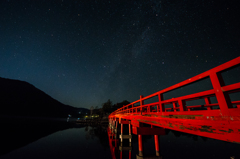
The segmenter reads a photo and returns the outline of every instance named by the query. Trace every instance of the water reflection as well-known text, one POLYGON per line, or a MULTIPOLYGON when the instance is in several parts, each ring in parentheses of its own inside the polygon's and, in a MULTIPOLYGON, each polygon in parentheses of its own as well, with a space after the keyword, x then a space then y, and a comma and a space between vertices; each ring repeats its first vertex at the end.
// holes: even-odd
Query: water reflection
POLYGON ((107 129, 108 125, 100 125, 98 126, 86 126, 85 129, 86 134, 85 132, 86 141, 87 140, 89 140, 97 138, 97 139, 101 145, 102 146, 105 148, 109 148, 108 142, 107 129))
MULTIPOLYGON (((30 158, 39 159, 57 158, 60 159, 71 158, 96 159, 94 158, 103 159, 135 159, 138 152, 138 143, 137 136, 134 134, 130 145, 128 140, 124 140, 122 146, 117 136, 117 140, 114 135, 112 136, 108 133, 106 125, 90 126, 71 124, 64 124, 61 122, 53 122, 46 124, 46 122, 34 122, 22 124, 19 121, 11 124, 5 124, 1 123, 1 154, 0 159, 7 159, 30 158)), ((204 158, 209 159, 216 159, 214 158, 227 159, 240 158, 240 145, 196 136, 174 131, 167 130, 165 136, 159 136, 160 156, 166 159, 174 159, 178 158, 191 159, 200 159, 204 158)), ((144 155, 151 155, 155 154, 154 136, 143 136, 143 147, 144 155)), ((120 131, 118 129, 118 137, 120 131)))
MULTIPOLYGON (((143 149, 144 157, 171 159, 203 159, 201 158, 210 159, 216 159, 214 158, 223 159, 235 159, 240 158, 240 154, 239 152, 240 148, 240 144, 231 143, 198 136, 170 130, 166 130, 166 135, 159 137, 160 158, 155 156, 154 137, 152 136, 143 136, 143 149)), ((128 145, 128 139, 122 142, 126 145, 121 145, 119 138, 115 138, 115 135, 109 128, 108 133, 109 145, 111 152, 112 159, 135 159, 138 152, 138 145, 136 135, 133 136, 132 144, 128 145)), ((119 135, 119 129, 118 132, 119 135)))
POLYGON ((111 152, 112 158, 112 159, 116 159, 118 155, 120 159, 122 159, 123 155, 123 151, 128 151, 128 158, 131 159, 132 147, 131 141, 130 143, 129 140, 127 144, 123 144, 123 142, 121 142, 119 143, 120 140, 116 138, 115 134, 112 132, 111 131, 109 127, 107 132, 108 134, 108 136, 109 144, 111 152))
POLYGON ((1 147, 0 156, 8 153, 14 150, 29 144, 42 138, 58 131, 68 129, 72 127, 73 125, 62 121, 61 119, 57 120, 35 119, 31 119, 31 120, 24 118, 1 118, 0 125, 1 123, 0 140, 0 145, 1 147))
POLYGON ((89 127, 74 124, 65 129, 56 132, 37 140, 22 147, 19 147, 4 155, 0 156, 1 159, 8 159, 29 158, 40 159, 45 158, 43 159, 54 158, 62 159, 71 158, 71 159, 78 158, 87 158, 91 159, 96 158, 100 159, 111 158, 108 142, 107 134, 102 127, 95 127, 87 126, 89 127))

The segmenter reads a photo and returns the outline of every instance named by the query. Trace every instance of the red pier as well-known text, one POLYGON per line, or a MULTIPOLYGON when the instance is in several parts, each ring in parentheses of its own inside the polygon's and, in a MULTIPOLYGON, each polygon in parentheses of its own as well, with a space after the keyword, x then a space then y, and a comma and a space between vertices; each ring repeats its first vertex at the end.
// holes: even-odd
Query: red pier
POLYGON ((122 127, 123 124, 129 124, 129 135, 123 135, 121 132, 121 143, 124 138, 129 138, 129 142, 131 142, 131 126, 132 128, 132 134, 138 135, 139 149, 139 157, 143 156, 142 143, 142 135, 154 135, 156 151, 156 156, 159 156, 158 135, 165 135, 165 129, 170 129, 183 132, 229 142, 240 144, 240 96, 238 95, 236 100, 231 100, 230 96, 234 94, 240 93, 240 75, 236 74, 234 75, 238 82, 233 84, 225 85, 222 75, 223 72, 235 67, 239 67, 240 63, 240 57, 236 58, 205 72, 174 85, 145 97, 140 96, 140 99, 125 106, 115 111, 109 115, 109 122, 113 131, 116 131, 117 124, 122 127), (212 85, 212 89, 164 100, 164 94, 194 83, 194 86, 204 79, 209 79, 212 85), (156 97, 159 101, 151 103, 144 104, 146 100, 156 97), (205 103, 203 104, 188 105, 189 101, 202 101, 205 103))

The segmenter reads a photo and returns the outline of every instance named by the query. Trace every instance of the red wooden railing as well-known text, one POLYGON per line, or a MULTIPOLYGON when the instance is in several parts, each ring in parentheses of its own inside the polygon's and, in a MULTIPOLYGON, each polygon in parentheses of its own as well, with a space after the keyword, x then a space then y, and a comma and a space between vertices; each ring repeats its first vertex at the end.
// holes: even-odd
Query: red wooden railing
MULTIPOLYGON (((215 115, 219 116, 219 113, 223 117, 239 116, 239 114, 234 113, 233 109, 240 109, 240 100, 235 101, 231 101, 229 97, 228 98, 229 93, 240 92, 240 82, 233 84, 225 85, 221 75, 221 72, 238 65, 239 67, 240 61, 240 57, 236 58, 223 64, 205 72, 191 78, 167 88, 160 91, 147 96, 146 97, 140 96, 140 99, 129 104, 111 113, 109 117, 119 114, 151 114, 170 115, 195 114, 194 112, 200 113, 204 115, 210 114, 214 116, 215 115), (212 83, 213 89, 187 95, 165 100, 163 98, 163 94, 181 87, 194 83, 208 77, 209 77, 212 83), (204 99, 205 103, 204 105, 196 105, 186 106, 186 101, 196 100, 197 99, 204 99), (144 101, 151 98, 158 96, 158 102, 148 104, 144 104, 144 101), (210 103, 210 97, 216 97, 217 103, 210 103), (168 104, 172 104, 172 108, 164 108, 168 104), (193 108, 206 108, 206 110, 196 110, 193 108), (133 106, 138 103, 140 103, 140 106, 133 106), (214 109, 212 108, 218 106, 218 109, 214 109)), ((236 77, 240 79, 240 75, 236 73, 236 77)))

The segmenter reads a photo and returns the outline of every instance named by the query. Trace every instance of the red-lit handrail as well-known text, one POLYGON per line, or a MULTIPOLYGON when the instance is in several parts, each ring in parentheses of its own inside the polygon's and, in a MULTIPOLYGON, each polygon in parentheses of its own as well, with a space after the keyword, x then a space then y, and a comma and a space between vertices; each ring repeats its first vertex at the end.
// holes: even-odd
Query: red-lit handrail
POLYGON ((232 67, 240 64, 240 57, 238 57, 234 59, 216 67, 198 75, 181 82, 172 86, 152 94, 148 96, 144 97, 141 96, 140 99, 120 108, 110 114, 110 116, 115 114, 130 113, 142 113, 142 111, 146 106, 147 110, 147 113, 151 113, 151 107, 157 107, 157 109, 155 113, 163 113, 168 111, 166 110, 174 110, 172 111, 178 110, 178 112, 188 111, 192 108, 204 106, 204 107, 208 107, 219 106, 219 110, 220 109, 222 114, 228 115, 228 110, 232 104, 236 104, 237 102, 237 108, 240 108, 239 103, 239 101, 227 101, 227 100, 224 95, 224 92, 236 92, 240 91, 240 82, 233 84, 225 86, 221 85, 222 82, 219 73, 232 67), (205 78, 209 77, 213 86, 213 89, 209 90, 179 97, 166 100, 161 100, 161 98, 162 94, 176 89, 195 82, 205 78), (189 106, 184 105, 183 102, 196 99, 213 97, 211 96, 216 96, 218 103, 214 103, 212 104, 206 103, 205 105, 189 106), (158 96, 159 100, 159 102, 147 104, 142 104, 144 100, 149 99, 156 96, 158 96), (164 108, 163 104, 174 104, 174 108, 164 108), (140 102, 140 106, 135 106, 133 105, 140 102), (175 103, 178 103, 179 107, 175 106, 178 105, 175 103), (137 110, 139 109, 140 111, 137 110))

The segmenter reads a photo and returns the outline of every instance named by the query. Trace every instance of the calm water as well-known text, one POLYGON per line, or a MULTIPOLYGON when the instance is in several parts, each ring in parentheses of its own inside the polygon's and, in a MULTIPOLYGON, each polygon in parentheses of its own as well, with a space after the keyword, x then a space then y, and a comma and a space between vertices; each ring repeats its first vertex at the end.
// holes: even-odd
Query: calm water
MULTIPOLYGON (((25 127, 26 131, 24 136, 24 133, 19 134, 17 130, 22 131, 23 126, 17 128, 13 134, 5 134, 6 141, 2 143, 1 147, 7 144, 7 143, 11 145, 0 157, 2 159, 29 159, 27 158, 36 159, 76 159, 82 158, 91 159, 112 159, 108 138, 108 136, 106 128, 98 127, 85 127, 77 126, 65 127, 61 130, 56 131, 56 130, 49 132, 50 134, 45 133, 42 137, 44 130, 40 131, 39 129, 28 129, 29 125, 25 127), (32 134, 38 133, 37 137, 32 134), (17 137, 12 136, 15 133, 17 137), (17 147, 13 145, 20 145, 17 147), (21 142, 26 142, 22 144, 21 142)), ((235 144, 189 135, 171 131, 168 131, 166 135, 160 137, 160 150, 161 156, 165 159, 216 159, 233 159, 231 158, 240 159, 240 144, 235 144)), ((154 143, 153 137, 149 136, 144 136, 143 141, 144 154, 147 155, 155 154, 154 143)), ((132 142, 132 151, 131 158, 135 159, 138 151, 137 139, 135 135, 132 142)), ((127 159, 129 152, 124 150, 123 154, 123 158, 127 159)), ((115 150, 115 154, 116 158, 119 158, 119 151, 115 150)), ((128 140, 124 140, 124 144, 128 146, 128 140)))

